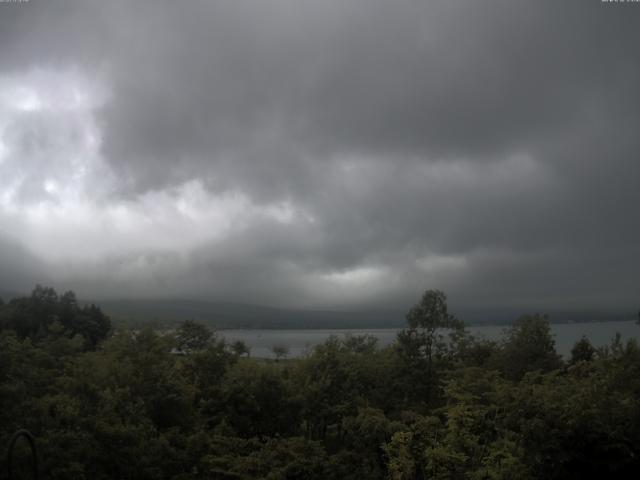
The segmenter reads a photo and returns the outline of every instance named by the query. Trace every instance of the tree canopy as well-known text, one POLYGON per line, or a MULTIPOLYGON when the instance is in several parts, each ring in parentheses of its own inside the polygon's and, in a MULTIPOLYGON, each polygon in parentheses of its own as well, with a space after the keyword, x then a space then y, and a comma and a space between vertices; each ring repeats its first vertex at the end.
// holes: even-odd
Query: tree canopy
POLYGON ((617 336, 607 348, 594 349, 586 338, 578 340, 567 363, 557 354, 546 316, 525 315, 508 327, 501 342, 489 342, 469 335, 461 321, 450 315, 444 293, 429 290, 407 316, 407 327, 389 347, 379 347, 373 336, 335 335, 302 357, 278 361, 247 357, 246 345, 230 344, 197 321, 185 321, 175 331, 113 329, 98 306, 80 305, 72 291, 59 296, 53 289, 38 286, 31 295, 0 304, 0 445, 6 445, 12 431, 25 427, 35 434, 44 464, 41 478, 105 480, 115 478, 196 480, 213 479, 353 479, 408 480, 441 479, 536 479, 635 478, 640 460, 640 347, 633 339, 625 343, 617 336))

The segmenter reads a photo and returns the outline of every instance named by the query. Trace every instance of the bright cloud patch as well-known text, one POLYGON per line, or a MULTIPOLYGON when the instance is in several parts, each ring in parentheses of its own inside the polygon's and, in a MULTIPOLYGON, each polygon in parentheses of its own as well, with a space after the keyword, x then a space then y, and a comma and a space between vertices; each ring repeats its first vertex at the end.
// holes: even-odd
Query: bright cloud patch
POLYGON ((100 145, 101 134, 97 119, 97 112, 107 99, 103 89, 76 71, 62 73, 36 70, 17 76, 0 78, 0 219, 3 225, 11 225, 3 233, 24 245, 40 257, 54 263, 65 262, 94 261, 111 256, 135 258, 127 269, 143 268, 141 252, 182 252, 239 232, 256 222, 271 222, 283 226, 297 221, 310 222, 314 219, 287 200, 262 205, 256 204, 244 192, 233 190, 215 194, 206 190, 200 180, 192 180, 161 190, 151 190, 129 198, 119 198, 116 194, 123 179, 118 178, 101 156, 100 145))
POLYGON ((331 284, 339 286, 348 286, 366 285, 381 278, 384 274, 383 270, 379 268, 369 267, 360 267, 343 271, 339 271, 321 275, 322 279, 331 284))

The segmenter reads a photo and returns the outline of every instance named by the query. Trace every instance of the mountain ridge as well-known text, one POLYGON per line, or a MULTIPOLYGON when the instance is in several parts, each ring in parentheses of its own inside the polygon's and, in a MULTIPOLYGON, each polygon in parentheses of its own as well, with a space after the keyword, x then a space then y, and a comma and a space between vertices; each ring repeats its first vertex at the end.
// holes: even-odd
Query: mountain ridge
MULTIPOLYGON (((248 329, 324 329, 373 328, 402 328, 406 326, 406 314, 409 309, 330 310, 314 310, 292 309, 235 302, 181 299, 148 300, 138 299, 116 299, 95 302, 117 322, 136 324, 154 322, 163 325, 174 325, 183 320, 188 319, 196 320, 219 329, 243 328, 248 329)), ((526 313, 548 313, 550 323, 575 323, 609 321, 635 320, 634 314, 624 311, 584 310, 555 310, 527 309, 519 310, 510 309, 462 309, 452 312, 469 325, 507 325, 526 313)))

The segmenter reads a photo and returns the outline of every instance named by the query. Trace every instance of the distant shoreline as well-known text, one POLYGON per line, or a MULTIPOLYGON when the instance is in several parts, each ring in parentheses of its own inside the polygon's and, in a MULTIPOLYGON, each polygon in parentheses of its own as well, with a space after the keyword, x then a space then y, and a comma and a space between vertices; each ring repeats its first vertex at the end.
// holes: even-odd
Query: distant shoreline
MULTIPOLYGON (((320 331, 328 330, 337 331, 364 330, 400 330, 406 328, 406 325, 400 326, 359 326, 318 327, 312 326, 290 327, 222 327, 214 328, 218 331, 222 332, 227 331, 253 331, 257 330, 266 331, 303 331, 307 330, 320 331)), ((613 319, 608 320, 556 321, 549 320, 550 325, 561 325, 582 324, 632 322, 637 322, 633 319, 613 319)), ((510 326, 515 320, 507 322, 490 322, 486 323, 480 322, 465 323, 465 327, 493 327, 510 326)))

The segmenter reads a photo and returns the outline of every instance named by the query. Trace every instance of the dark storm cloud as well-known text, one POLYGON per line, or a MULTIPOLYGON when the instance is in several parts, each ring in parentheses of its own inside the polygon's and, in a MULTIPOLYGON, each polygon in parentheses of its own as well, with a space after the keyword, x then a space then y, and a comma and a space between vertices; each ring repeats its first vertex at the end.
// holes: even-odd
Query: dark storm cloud
MULTIPOLYGON (((87 115, 101 132, 100 160, 113 175, 101 201, 134 211, 133 222, 158 214, 151 206, 157 194, 168 206, 179 194, 160 195, 194 180, 208 192, 198 194, 220 204, 219 196, 239 191, 243 226, 211 241, 192 230, 184 246, 139 240, 129 249, 125 235, 115 238, 89 271, 82 262, 68 277, 112 294, 141 293, 216 295, 279 304, 355 304, 374 301, 407 304, 428 286, 445 288, 464 305, 547 305, 634 305, 640 293, 634 281, 638 264, 640 151, 640 63, 637 59, 640 7, 588 1, 542 2, 496 1, 367 1, 71 2, 32 2, 0 6, 0 55, 5 75, 18 75, 32 68, 92 73, 104 83, 104 101, 87 115), (284 204, 294 217, 283 219, 271 210, 284 204)), ((52 175, 50 163, 41 175, 28 177, 36 187, 52 175)), ((29 127, 12 120, 17 137, 24 138, 29 127)))

